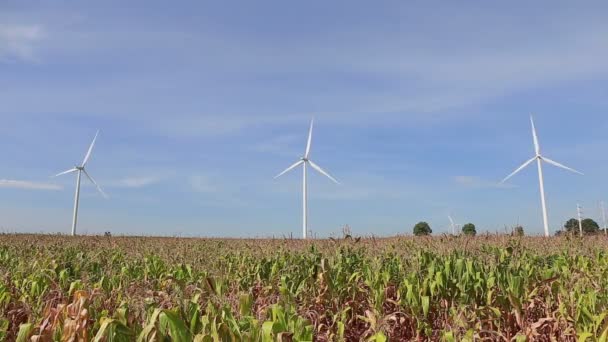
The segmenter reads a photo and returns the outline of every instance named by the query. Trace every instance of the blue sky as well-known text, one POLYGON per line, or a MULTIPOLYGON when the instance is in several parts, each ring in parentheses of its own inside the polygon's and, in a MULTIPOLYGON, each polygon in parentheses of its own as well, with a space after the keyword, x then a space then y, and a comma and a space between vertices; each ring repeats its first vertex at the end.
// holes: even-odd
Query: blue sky
POLYGON ((338 186, 318 174, 310 175, 310 228, 320 236, 336 235, 345 223, 358 235, 410 233, 415 222, 426 219, 436 233, 447 232, 450 211, 458 223, 475 222, 480 230, 497 231, 521 222, 530 234, 543 232, 536 170, 531 166, 502 187, 495 184, 533 154, 528 115, 534 112, 543 152, 549 157, 586 173, 583 177, 551 167, 545 169, 551 231, 576 214, 576 202, 583 204, 585 216, 599 219, 598 201, 607 199, 605 176, 608 171, 608 5, 604 2, 557 1, 493 3, 325 1, 186 2, 121 1, 5 1, 0 2, 0 227, 1 231, 69 233, 75 177, 48 178, 81 161, 96 130, 101 130, 88 170, 111 197, 103 200, 89 184, 82 189, 79 230, 89 233, 219 236, 301 235, 301 170, 273 181, 273 177, 303 154, 309 119, 316 117, 311 158, 343 183, 338 186))

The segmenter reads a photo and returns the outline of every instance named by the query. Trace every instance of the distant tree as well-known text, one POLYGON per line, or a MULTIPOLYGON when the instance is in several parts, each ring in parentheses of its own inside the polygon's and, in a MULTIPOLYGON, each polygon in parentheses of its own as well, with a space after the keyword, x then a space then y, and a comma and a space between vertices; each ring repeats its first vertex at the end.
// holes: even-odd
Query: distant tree
POLYGON ((592 219, 588 218, 582 220, 583 231, 586 233, 596 233, 600 232, 600 228, 597 222, 592 219))
POLYGON ((571 232, 576 230, 577 231, 579 230, 578 221, 577 219, 573 218, 572 218, 565 222, 564 227, 563 227, 565 231, 571 232))
POLYGON ((419 222, 413 227, 413 232, 415 236, 424 236, 429 235, 433 232, 431 228, 427 222, 419 222))
POLYGON ((524 236, 524 229, 521 225, 517 225, 514 229, 514 231, 513 232, 515 236, 524 236))
POLYGON ((462 229, 462 233, 466 235, 475 236, 476 234, 476 229, 475 225, 471 223, 468 223, 464 225, 462 229))
MULTIPOLYGON (((591 234, 598 233, 600 230, 599 225, 593 219, 587 218, 582 220, 582 229, 584 234, 591 234)), ((571 217, 564 225, 564 230, 568 232, 579 233, 579 223, 577 219, 571 217)))

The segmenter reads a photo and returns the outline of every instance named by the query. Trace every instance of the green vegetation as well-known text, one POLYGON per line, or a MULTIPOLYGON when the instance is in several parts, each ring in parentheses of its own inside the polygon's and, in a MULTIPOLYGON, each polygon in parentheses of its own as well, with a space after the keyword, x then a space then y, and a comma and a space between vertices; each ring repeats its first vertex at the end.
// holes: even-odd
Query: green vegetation
POLYGON ((463 234, 471 236, 475 236, 477 234, 475 225, 471 223, 468 223, 463 226, 462 231, 463 234))
POLYGON ((477 237, 467 236, 376 238, 307 241, 293 240, 257 240, 97 237, 75 237, 20 235, 0 235, 0 339, 26 341, 84 340, 89 341, 351 341, 397 341, 420 340, 447 341, 501 340, 512 341, 606 341, 608 334, 608 240, 604 236, 545 238, 482 235, 477 237))
MULTIPOLYGON (((583 233, 586 234, 592 234, 600 232, 600 227, 593 219, 587 218, 581 221, 583 233)), ((578 234, 580 231, 579 225, 579 221, 574 218, 570 218, 564 225, 564 231, 578 234)))
POLYGON ((419 222, 413 227, 413 232, 415 236, 426 236, 431 234, 432 230, 430 226, 427 222, 419 222))

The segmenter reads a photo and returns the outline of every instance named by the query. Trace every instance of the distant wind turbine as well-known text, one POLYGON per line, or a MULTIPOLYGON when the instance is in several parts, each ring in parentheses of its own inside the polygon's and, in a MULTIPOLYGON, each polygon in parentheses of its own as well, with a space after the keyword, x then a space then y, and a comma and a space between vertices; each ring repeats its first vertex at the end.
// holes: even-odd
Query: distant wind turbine
POLYGON ((577 205, 577 212, 578 220, 579 230, 580 236, 583 236, 582 217, 582 209, 580 205, 578 203, 577 205))
POLYGON ((603 223, 604 231, 605 235, 608 235, 608 230, 606 218, 606 214, 605 210, 604 203, 602 200, 600 203, 601 213, 601 215, 603 219, 603 223))
POLYGON ((81 165, 65 171, 58 174, 53 177, 55 177, 75 172, 77 172, 77 177, 75 194, 74 207, 72 227, 71 235, 74 236, 76 235, 77 218, 78 214, 79 201, 81 178, 81 173, 84 173, 87 178, 92 182, 100 193, 105 199, 107 196, 93 178, 89 175, 85 169, 85 167, 91 156, 94 145, 98 135, 99 131, 98 130, 87 152, 81 165))
POLYGON ((452 233, 454 235, 456 235, 456 229, 459 228, 460 225, 459 224, 455 224, 453 219, 451 215, 448 215, 449 220, 451 225, 452 233))
POLYGON ((543 161, 560 168, 582 175, 584 174, 541 155, 539 143, 536 130, 532 116, 530 118, 532 129, 533 138, 535 150, 535 156, 526 162, 504 179, 503 179, 501 183, 505 182, 530 164, 535 161, 537 161, 540 191, 545 236, 549 237, 549 229, 548 218, 544 188, 544 182, 542 168, 542 163, 543 161))
POLYGON ((302 227, 303 233, 303 238, 306 239, 308 230, 307 227, 307 218, 308 214, 307 210, 307 165, 308 163, 311 167, 337 184, 340 183, 335 179, 328 173, 316 164, 309 159, 311 146, 313 124, 313 120, 311 120, 308 137, 307 143, 304 155, 300 160, 295 163, 273 178, 275 179, 290 171, 298 166, 302 165, 303 169, 303 223, 302 227))

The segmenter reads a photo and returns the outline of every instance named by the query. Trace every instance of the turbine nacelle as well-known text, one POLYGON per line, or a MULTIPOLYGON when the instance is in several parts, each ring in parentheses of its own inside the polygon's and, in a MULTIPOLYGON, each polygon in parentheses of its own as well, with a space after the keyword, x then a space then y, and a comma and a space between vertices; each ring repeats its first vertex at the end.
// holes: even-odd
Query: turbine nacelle
POLYGON ((278 174, 278 175, 274 177, 275 179, 290 171, 298 166, 308 164, 314 169, 334 182, 339 184, 339 182, 311 160, 309 156, 310 156, 311 143, 312 139, 313 120, 311 120, 307 142, 304 156, 300 157, 298 161, 290 166, 282 172, 278 174))

